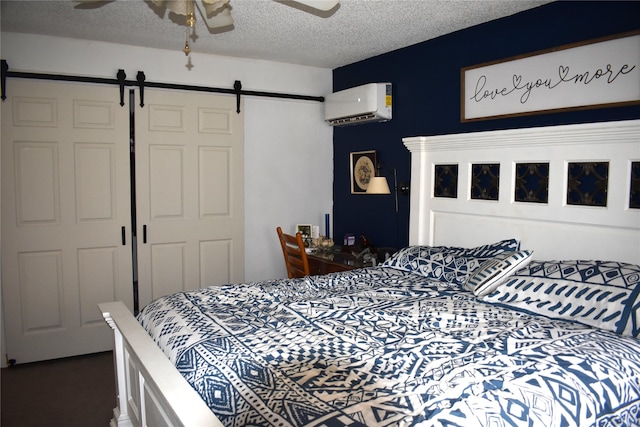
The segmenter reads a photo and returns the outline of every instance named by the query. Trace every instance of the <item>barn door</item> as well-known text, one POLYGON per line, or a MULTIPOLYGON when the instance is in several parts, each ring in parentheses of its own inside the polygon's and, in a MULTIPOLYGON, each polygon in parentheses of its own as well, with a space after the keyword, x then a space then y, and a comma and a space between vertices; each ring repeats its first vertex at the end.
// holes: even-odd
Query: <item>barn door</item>
MULTIPOLYGON (((130 125, 129 108, 119 106, 119 93, 113 87, 11 79, 8 98, 2 104, 2 298, 8 356, 21 363, 110 350, 113 336, 97 310, 97 303, 122 300, 133 310, 134 257, 132 251, 130 165, 129 157, 130 125)), ((243 115, 235 112, 236 97, 230 96, 146 89, 144 107, 135 109, 137 228, 137 254, 140 308, 159 296, 178 291, 244 280, 243 115)))
POLYGON ((2 104, 2 293, 7 349, 10 357, 21 363, 108 350, 112 347, 112 331, 105 323, 96 305, 102 302, 122 300, 132 309, 132 249, 130 235, 129 147, 129 112, 127 107, 120 107, 118 89, 96 85, 12 79, 8 85, 9 96, 2 104))
POLYGON ((169 293, 244 280, 244 251, 243 114, 236 114, 236 100, 235 96, 144 89, 145 108, 136 107, 135 118, 138 279, 139 287, 139 307, 143 307, 153 299, 169 293))

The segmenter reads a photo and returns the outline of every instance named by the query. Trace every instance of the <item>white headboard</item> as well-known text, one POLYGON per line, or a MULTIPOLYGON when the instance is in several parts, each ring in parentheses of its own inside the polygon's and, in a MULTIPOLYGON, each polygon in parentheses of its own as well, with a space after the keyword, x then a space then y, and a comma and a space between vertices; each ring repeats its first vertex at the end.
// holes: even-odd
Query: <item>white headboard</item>
POLYGON ((521 239, 523 249, 533 249, 535 258, 541 260, 564 259, 589 259, 622 261, 640 264, 640 208, 630 208, 630 195, 632 183, 632 164, 640 161, 640 120, 516 129, 436 136, 403 138, 403 142, 411 152, 411 198, 409 243, 413 245, 449 245, 469 247, 513 237, 521 239), (568 165, 572 162, 609 162, 607 207, 586 206, 567 204, 568 165), (547 203, 515 202, 516 163, 548 163, 549 172, 548 199, 547 203), (500 164, 499 191, 498 201, 471 199, 472 164, 500 164), (434 197, 435 166, 458 164, 457 198, 434 197))

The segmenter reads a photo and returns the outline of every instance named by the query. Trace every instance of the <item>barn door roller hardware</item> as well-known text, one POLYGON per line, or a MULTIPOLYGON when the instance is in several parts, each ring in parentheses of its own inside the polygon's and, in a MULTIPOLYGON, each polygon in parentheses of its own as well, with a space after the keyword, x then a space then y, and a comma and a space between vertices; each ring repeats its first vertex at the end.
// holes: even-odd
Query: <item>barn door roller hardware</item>
POLYGON ((3 101, 6 99, 6 79, 10 77, 13 78, 21 78, 45 80, 70 81, 89 83, 118 85, 120 90, 120 105, 124 107, 124 88, 127 86, 138 86, 140 93, 140 108, 144 107, 144 88, 147 87, 178 90, 229 94, 237 96, 237 113, 240 113, 240 99, 242 95, 288 99, 315 101, 318 102, 324 102, 324 97, 260 91, 252 91, 242 90, 242 81, 236 80, 233 88, 223 88, 189 85, 176 84, 156 82, 147 82, 144 72, 138 71, 136 80, 127 80, 125 71, 121 68, 114 79, 80 76, 9 71, 8 61, 1 59, 1 69, 0 88, 1 92, 0 97, 3 101))

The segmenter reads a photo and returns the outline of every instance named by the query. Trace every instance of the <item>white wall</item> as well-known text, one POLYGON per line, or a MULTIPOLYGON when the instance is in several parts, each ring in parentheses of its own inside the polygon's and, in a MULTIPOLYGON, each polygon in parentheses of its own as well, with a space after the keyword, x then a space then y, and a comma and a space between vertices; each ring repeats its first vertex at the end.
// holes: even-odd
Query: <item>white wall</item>
MULTIPOLYGON (((332 212, 332 184, 333 178, 332 129, 322 121, 323 104, 315 101, 301 101, 247 96, 244 100, 245 127, 245 281, 286 277, 286 271, 275 229, 278 225, 291 232, 297 223, 318 224, 324 231, 324 214, 332 212)), ((187 59, 181 50, 161 50, 114 44, 14 33, 1 33, 1 57, 6 60, 11 71, 21 71, 115 78, 118 69, 124 69, 129 80, 135 80, 138 71, 144 71, 147 81, 177 83, 227 88, 232 88, 235 80, 241 80, 243 89, 317 96, 322 96, 332 91, 332 70, 274 62, 198 54, 196 46, 191 54, 193 68, 186 67, 187 59)), ((10 78, 7 83, 7 91, 11 91, 10 78)))
POLYGON ((246 280, 256 280, 266 278, 287 277, 283 257, 276 233, 276 227, 281 226, 286 233, 293 233, 296 224, 315 224, 324 232, 324 213, 332 213, 333 152, 331 143, 332 131, 328 126, 310 126, 309 116, 314 116, 321 122, 323 115, 322 104, 294 101, 275 103, 264 98, 245 104, 247 117, 251 117, 252 127, 246 131, 245 138, 255 142, 245 154, 245 192, 249 196, 245 198, 245 212, 247 216, 245 231, 246 253, 245 266, 246 280))

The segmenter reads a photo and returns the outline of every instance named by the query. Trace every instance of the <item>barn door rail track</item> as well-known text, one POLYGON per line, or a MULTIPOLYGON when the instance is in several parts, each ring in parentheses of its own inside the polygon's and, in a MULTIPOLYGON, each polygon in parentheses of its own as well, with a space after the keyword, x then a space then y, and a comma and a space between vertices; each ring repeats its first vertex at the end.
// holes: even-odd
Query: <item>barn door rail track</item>
POLYGON ((120 105, 124 107, 125 87, 135 86, 140 89, 140 107, 144 107, 144 87, 177 90, 231 94, 236 96, 236 112, 240 114, 240 99, 242 95, 264 97, 324 102, 324 97, 273 92, 242 90, 242 84, 240 80, 235 80, 233 88, 225 88, 155 82, 147 82, 144 72, 138 71, 136 80, 127 80, 125 70, 119 69, 115 79, 72 75, 10 71, 7 61, 1 59, 0 98, 4 101, 6 97, 6 78, 20 78, 44 80, 66 81, 113 85, 119 86, 120 94, 120 105))

